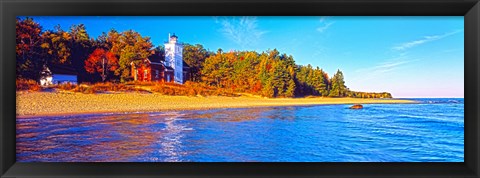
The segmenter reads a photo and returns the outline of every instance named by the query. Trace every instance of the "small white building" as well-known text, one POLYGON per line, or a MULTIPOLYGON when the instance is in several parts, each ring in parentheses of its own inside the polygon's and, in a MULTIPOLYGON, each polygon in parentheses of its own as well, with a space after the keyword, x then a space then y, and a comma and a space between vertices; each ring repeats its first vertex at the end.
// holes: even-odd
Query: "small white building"
POLYGON ((39 79, 41 87, 42 86, 48 86, 54 84, 62 84, 66 83, 77 84, 78 78, 78 77, 77 73, 73 67, 70 67, 66 65, 51 65, 49 69, 45 64, 44 67, 40 74, 40 79, 39 79))

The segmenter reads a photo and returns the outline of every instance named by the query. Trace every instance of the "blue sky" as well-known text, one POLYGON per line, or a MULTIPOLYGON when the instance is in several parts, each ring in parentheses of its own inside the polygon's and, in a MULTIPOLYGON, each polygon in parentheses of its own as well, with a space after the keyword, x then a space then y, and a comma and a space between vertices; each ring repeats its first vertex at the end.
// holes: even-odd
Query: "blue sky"
POLYGON ((348 88, 357 91, 380 92, 384 91, 391 92, 394 97, 399 98, 422 97, 464 97, 464 21, 463 16, 381 17, 347 17, 343 16, 321 17, 206 17, 170 17, 166 16, 158 17, 102 17, 91 16, 87 17, 32 17, 46 29, 51 29, 58 24, 66 31, 73 24, 85 24, 89 34, 95 38, 103 32, 107 32, 113 28, 119 31, 132 29, 146 36, 150 37, 155 46, 163 45, 168 37, 168 33, 174 33, 178 36, 180 41, 192 44, 202 44, 205 48, 214 51, 221 47, 224 51, 237 50, 250 50, 263 51, 275 48, 282 52, 293 56, 297 64, 318 66, 323 69, 331 76, 338 69, 343 71, 348 88))

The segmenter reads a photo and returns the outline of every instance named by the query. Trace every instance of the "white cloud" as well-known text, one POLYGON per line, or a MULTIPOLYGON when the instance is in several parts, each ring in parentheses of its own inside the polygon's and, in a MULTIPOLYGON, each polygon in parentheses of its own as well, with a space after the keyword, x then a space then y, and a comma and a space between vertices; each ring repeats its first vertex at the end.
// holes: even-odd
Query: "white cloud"
POLYGON ((421 39, 403 43, 392 47, 393 50, 397 50, 402 51, 419 45, 430 42, 442 39, 449 36, 453 35, 462 31, 463 30, 456 30, 456 31, 445 33, 441 35, 425 36, 421 39))
POLYGON ((317 30, 318 32, 322 33, 328 29, 334 22, 327 22, 329 23, 326 23, 322 26, 318 27, 317 30))
POLYGON ((333 23, 334 25, 334 22, 330 22, 328 19, 330 18, 328 16, 324 16, 320 18, 320 24, 322 24, 318 27, 317 28, 316 30, 321 33, 325 32, 333 23))
POLYGON ((221 29, 219 31, 227 38, 231 40, 242 47, 245 47, 257 44, 261 39, 263 35, 268 32, 258 29, 258 22, 256 17, 243 16, 245 17, 214 17, 215 22, 221 25, 221 29))

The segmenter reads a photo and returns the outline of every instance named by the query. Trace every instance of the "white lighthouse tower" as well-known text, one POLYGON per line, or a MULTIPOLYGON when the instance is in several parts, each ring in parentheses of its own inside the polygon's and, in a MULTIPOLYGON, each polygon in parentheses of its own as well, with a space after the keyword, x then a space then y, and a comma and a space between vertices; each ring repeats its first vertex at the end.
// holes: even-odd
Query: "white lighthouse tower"
POLYGON ((174 33, 171 37, 169 33, 169 41, 165 43, 165 66, 173 68, 174 72, 174 79, 175 83, 183 84, 185 81, 184 82, 183 71, 183 58, 182 54, 183 50, 183 45, 179 43, 177 43, 178 38, 174 33))

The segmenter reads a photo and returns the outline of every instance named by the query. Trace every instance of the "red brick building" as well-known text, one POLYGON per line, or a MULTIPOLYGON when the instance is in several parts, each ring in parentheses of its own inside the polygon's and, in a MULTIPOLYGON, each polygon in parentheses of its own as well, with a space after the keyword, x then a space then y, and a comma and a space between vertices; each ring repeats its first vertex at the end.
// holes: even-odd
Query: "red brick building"
POLYGON ((156 81, 171 82, 173 81, 174 73, 172 68, 166 67, 165 66, 162 62, 158 61, 152 61, 149 59, 145 59, 139 64, 134 64, 132 61, 131 66, 131 74, 132 78, 136 81, 156 81))

